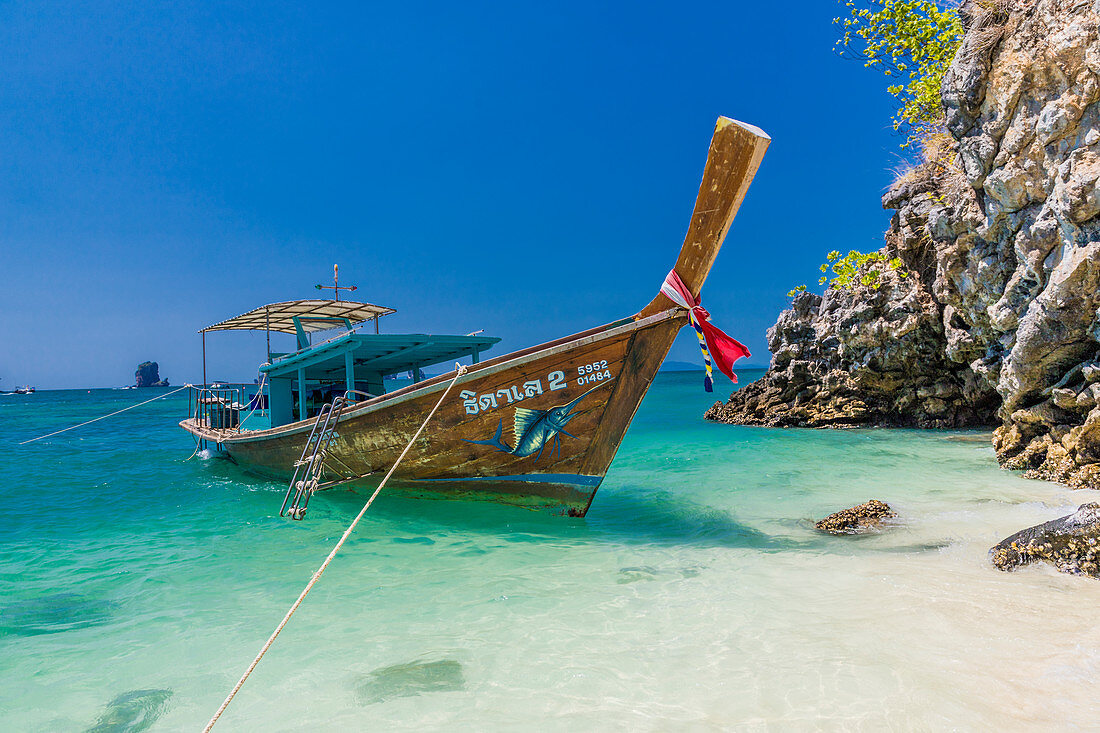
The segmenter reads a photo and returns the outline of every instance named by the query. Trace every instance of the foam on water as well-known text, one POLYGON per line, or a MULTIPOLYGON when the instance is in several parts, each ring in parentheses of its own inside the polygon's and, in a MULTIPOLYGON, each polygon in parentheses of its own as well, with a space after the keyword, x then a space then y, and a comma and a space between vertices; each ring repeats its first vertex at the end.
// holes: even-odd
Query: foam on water
MULTIPOLYGON (((1006 575, 990 568, 988 547, 1015 530, 1064 514, 1095 496, 999 471, 985 435, 969 432, 771 430, 710 424, 699 417, 714 396, 701 392, 697 375, 661 375, 647 398, 587 518, 566 520, 503 506, 420 501, 384 494, 225 715, 226 729, 539 729, 802 728, 1055 728, 1094 719, 1098 707, 1090 688, 1100 668, 1100 632, 1093 620, 1100 584, 1037 567, 1006 575), (812 520, 872 497, 887 500, 900 514, 896 528, 864 537, 828 537, 813 531, 812 520)), ((317 496, 304 523, 278 519, 283 487, 243 476, 227 460, 186 460, 195 446, 176 424, 187 403, 181 394, 78 431, 3 452, 0 476, 10 493, 0 557, 0 672, 6 727, 13 730, 196 729, 208 719, 365 499, 347 491, 317 496)), ((42 392, 3 402, 0 437, 5 446, 134 403, 134 393, 42 392)))

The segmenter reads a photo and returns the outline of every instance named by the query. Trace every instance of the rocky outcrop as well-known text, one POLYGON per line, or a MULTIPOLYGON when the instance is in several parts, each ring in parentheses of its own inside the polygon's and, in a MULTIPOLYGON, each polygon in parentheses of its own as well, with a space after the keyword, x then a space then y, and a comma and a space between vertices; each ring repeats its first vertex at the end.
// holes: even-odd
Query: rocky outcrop
POLYGON ((947 360, 942 347, 944 337, 938 305, 916 277, 901 278, 891 271, 879 289, 859 292, 831 289, 823 296, 802 293, 767 333, 773 361, 765 377, 735 392, 727 404, 715 403, 705 417, 730 423, 778 426, 843 427, 866 425, 933 427, 961 427, 988 424, 996 404, 995 395, 967 367, 947 360))
POLYGON ((859 534, 881 529, 885 520, 897 517, 896 513, 884 502, 876 499, 872 499, 865 503, 837 512, 819 521, 814 525, 817 530, 836 535, 859 534))
POLYGON ((1062 572, 1100 577, 1100 504, 1090 503, 1083 505, 1073 514, 1023 530, 1003 540, 990 550, 990 558, 997 569, 1009 571, 1036 561, 1046 561, 1062 572))
POLYGON ((1029 470, 1031 476, 1100 488, 1100 92, 1100 1, 1034 0, 1030 2, 964 4, 967 34, 944 82, 946 132, 929 138, 924 162, 901 177, 883 197, 883 207, 896 210, 882 252, 901 261, 901 269, 884 268, 880 288, 828 289, 824 296, 800 294, 767 335, 773 356, 770 372, 706 413, 711 419, 744 424, 821 426, 896 425, 943 427, 998 424, 993 445, 1005 467, 1029 470))
POLYGON ((168 380, 161 380, 159 373, 159 366, 157 362, 151 362, 147 361, 140 364, 135 373, 135 386, 140 387, 146 387, 169 386, 168 380))

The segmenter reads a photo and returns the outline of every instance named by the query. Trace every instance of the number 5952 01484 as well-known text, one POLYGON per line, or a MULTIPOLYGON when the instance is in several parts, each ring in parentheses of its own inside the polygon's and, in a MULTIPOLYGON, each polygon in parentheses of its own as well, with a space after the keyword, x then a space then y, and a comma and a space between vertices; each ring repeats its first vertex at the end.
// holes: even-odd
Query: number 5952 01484
POLYGON ((607 359, 578 366, 578 375, 577 384, 582 385, 599 382, 611 378, 611 373, 607 368, 608 364, 607 359))

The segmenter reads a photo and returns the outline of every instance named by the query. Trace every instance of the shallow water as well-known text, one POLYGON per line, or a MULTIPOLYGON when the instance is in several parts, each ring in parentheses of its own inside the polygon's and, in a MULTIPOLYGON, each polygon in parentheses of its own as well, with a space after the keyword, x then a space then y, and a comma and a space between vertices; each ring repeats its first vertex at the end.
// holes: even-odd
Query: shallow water
MULTIPOLYGON (((557 518, 502 506, 414 500, 383 494, 222 719, 225 730, 476 729, 893 729, 1088 728, 1100 709, 1091 686, 1100 671, 1099 583, 1035 567, 1007 575, 991 569, 986 552, 995 542, 1018 529, 1065 514, 1096 496, 1002 472, 981 434, 956 432, 775 430, 708 424, 699 416, 712 401, 695 374, 662 374, 651 389, 586 519, 557 518), (876 536, 832 538, 813 532, 812 520, 872 497, 887 500, 900 514, 899 526, 876 536)), ((283 487, 243 476, 227 461, 190 456, 194 444, 175 424, 187 407, 183 393, 95 425, 21 448, 13 443, 134 403, 148 392, 97 390, 0 397, 0 477, 9 494, 0 558, 0 710, 11 731, 201 729, 358 509, 364 497, 346 491, 318 495, 302 523, 277 518, 283 487)))

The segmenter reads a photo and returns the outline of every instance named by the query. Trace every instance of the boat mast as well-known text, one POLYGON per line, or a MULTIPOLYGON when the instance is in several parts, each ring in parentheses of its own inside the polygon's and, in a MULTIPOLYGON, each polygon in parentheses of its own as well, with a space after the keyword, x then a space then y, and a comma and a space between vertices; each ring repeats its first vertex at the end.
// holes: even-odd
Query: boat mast
POLYGON ((265 314, 265 325, 266 341, 267 359, 267 363, 271 363, 270 336, 270 318, 268 305, 264 307, 265 314))
POLYGON ((356 285, 340 287, 338 283, 338 264, 334 264, 334 286, 326 286, 319 284, 315 285, 315 288, 319 290, 328 289, 334 290, 334 300, 339 302, 339 291, 342 290, 354 291, 358 289, 356 285))

